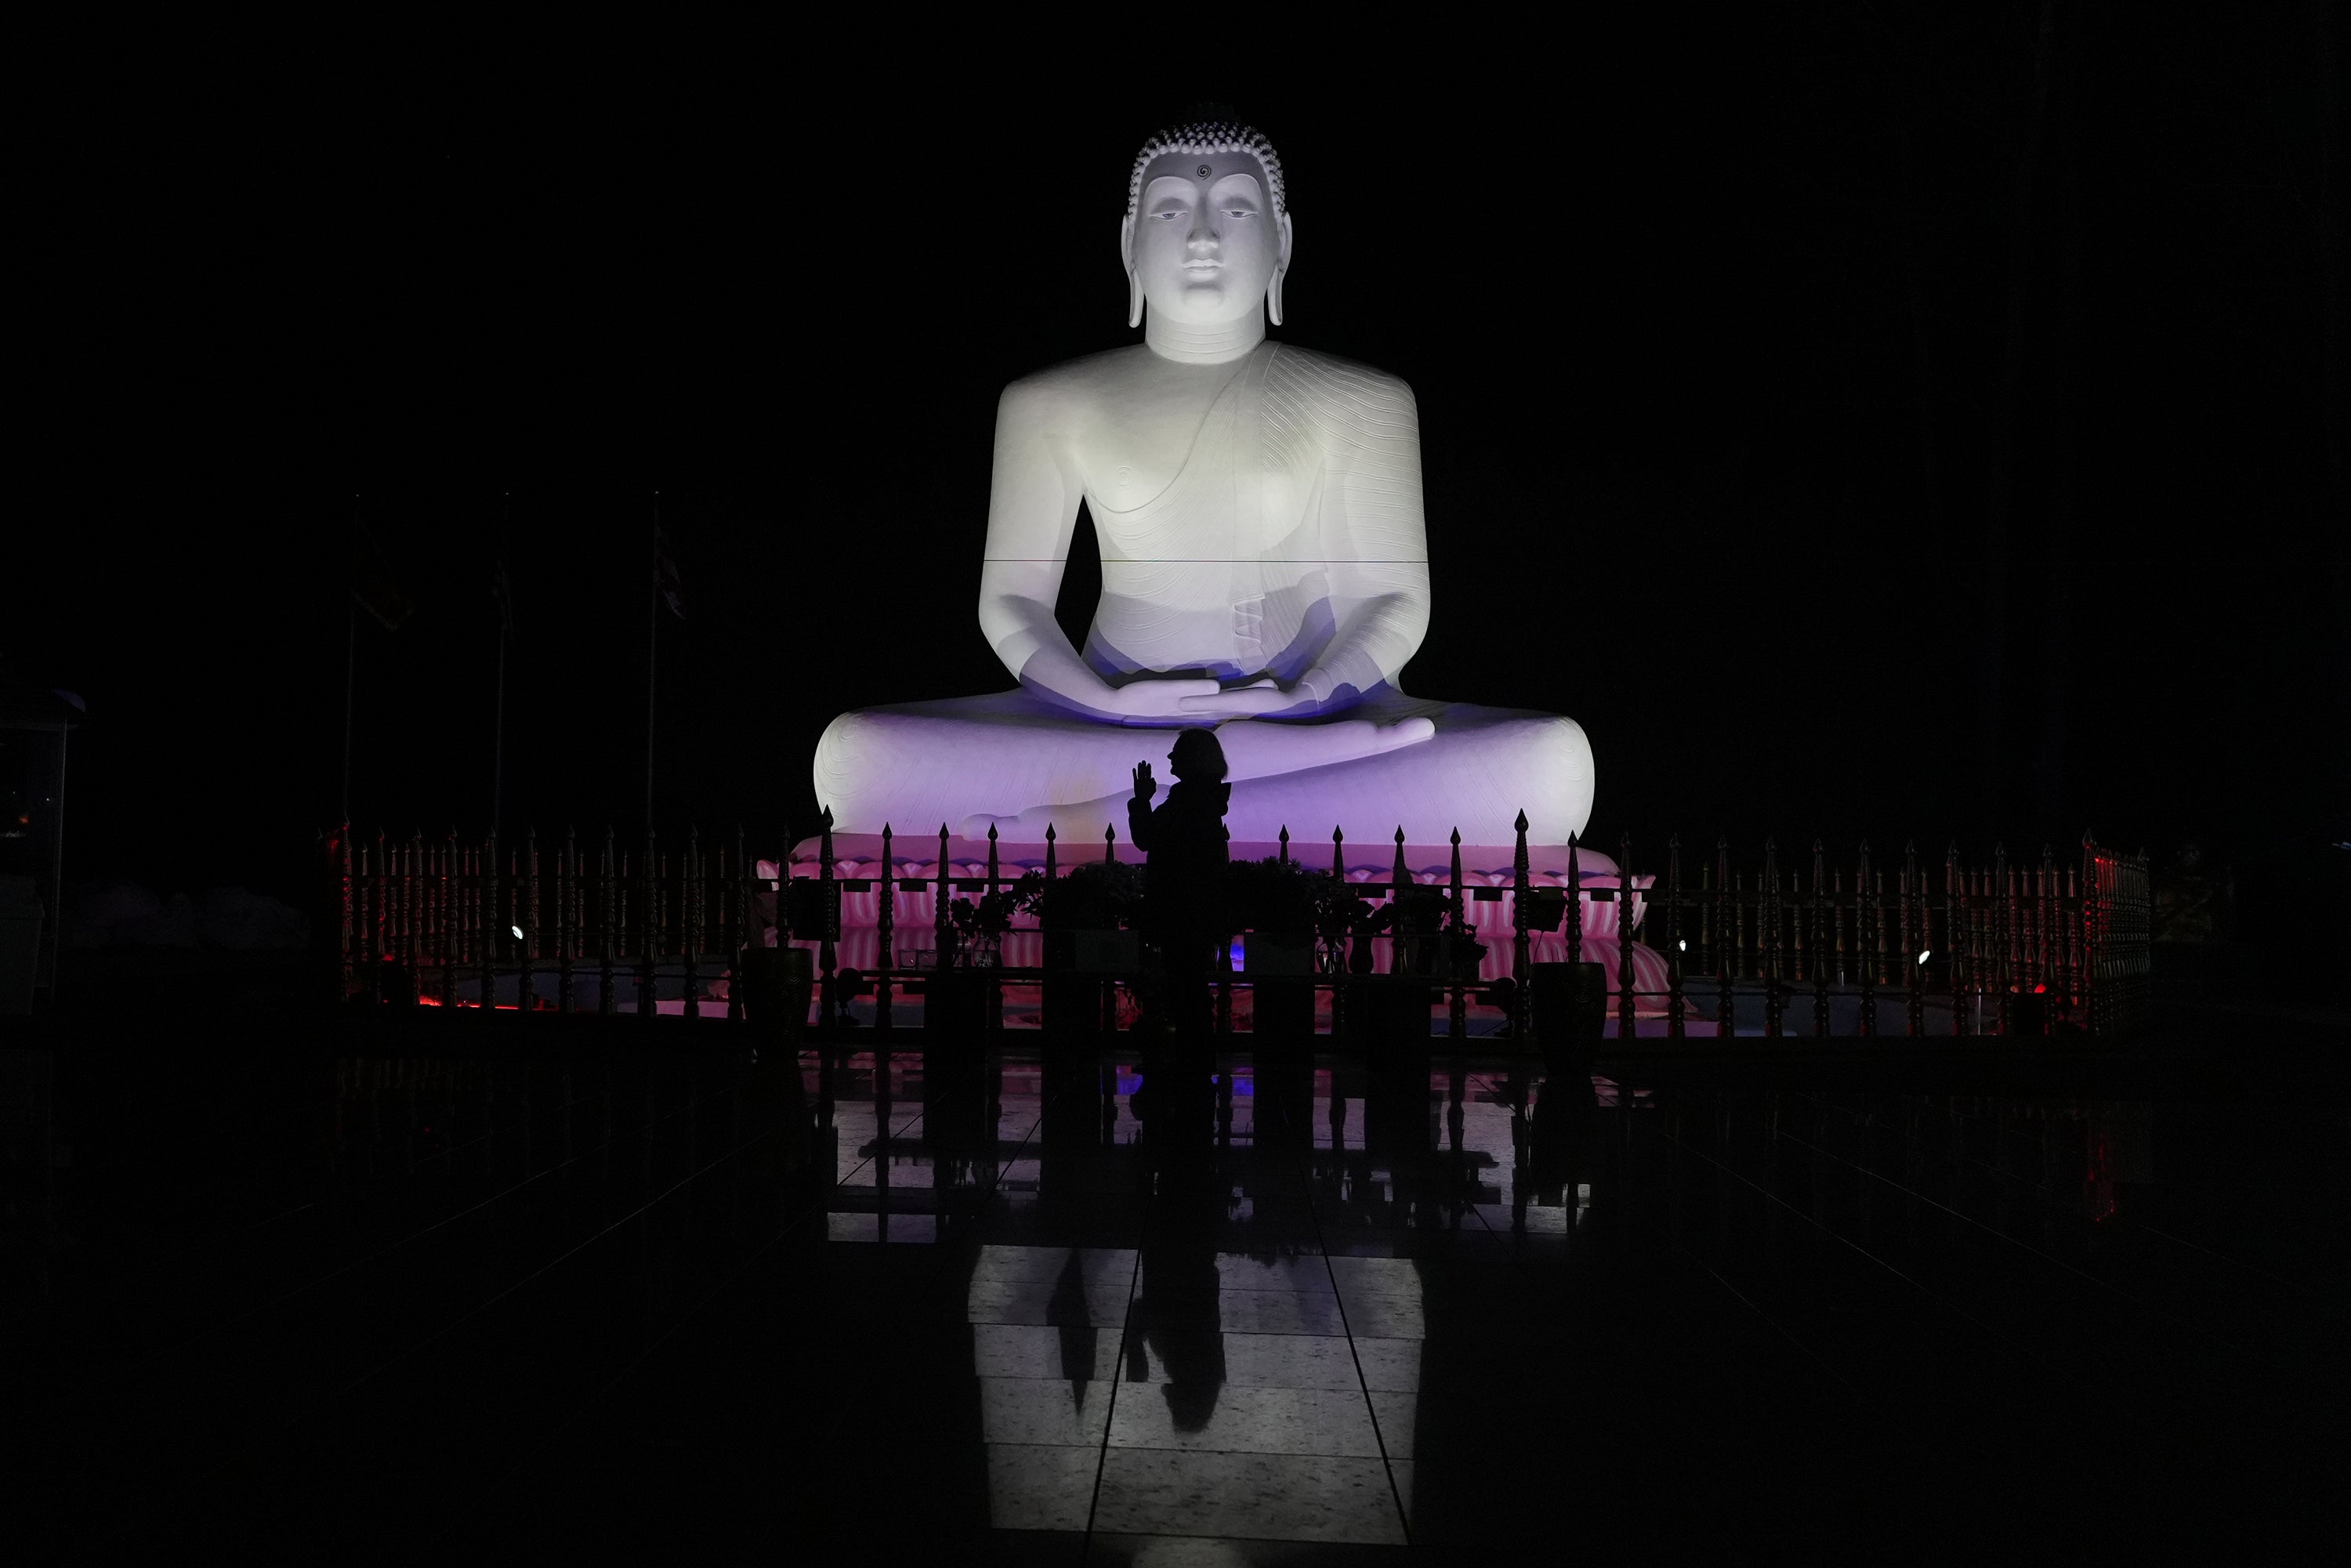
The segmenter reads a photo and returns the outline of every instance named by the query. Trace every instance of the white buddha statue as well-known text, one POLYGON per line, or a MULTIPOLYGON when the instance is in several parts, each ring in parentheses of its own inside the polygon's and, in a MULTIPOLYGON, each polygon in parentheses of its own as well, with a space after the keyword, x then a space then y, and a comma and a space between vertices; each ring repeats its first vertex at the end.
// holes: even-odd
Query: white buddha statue
MULTIPOLYGON (((1228 763, 1231 838, 1270 841, 1285 825, 1299 838, 1386 839, 1400 824, 1414 843, 1510 844, 1521 809, 1537 842, 1562 843, 1586 825, 1594 780, 1589 743, 1571 718, 1407 696, 1399 679, 1429 625, 1430 594, 1415 394, 1395 375, 1266 338, 1266 318, 1279 326, 1294 237, 1280 160, 1260 134, 1242 125, 1196 122, 1153 137, 1135 160, 1120 242, 1143 341, 1044 369, 1008 385, 999 401, 979 622, 1017 687, 992 695, 890 705, 841 715, 825 731, 815 756, 815 790, 841 831, 955 832, 1033 842, 1050 822, 1064 841, 1096 841, 1123 816, 1136 761, 1165 755, 1170 738, 1136 730, 1213 725, 1228 763), (1071 644, 1053 614, 1081 499, 1092 515, 1102 555, 1102 592, 1082 650, 1071 644)), ((1532 602, 1534 583, 1496 583, 1513 605, 1532 602)))

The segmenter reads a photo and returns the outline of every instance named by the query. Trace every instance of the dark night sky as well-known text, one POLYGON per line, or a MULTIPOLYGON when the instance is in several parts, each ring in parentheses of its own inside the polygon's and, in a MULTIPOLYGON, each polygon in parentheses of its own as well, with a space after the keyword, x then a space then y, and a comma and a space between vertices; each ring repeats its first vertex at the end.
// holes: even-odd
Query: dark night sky
POLYGON ((1595 837, 1715 834, 2062 843, 2088 824, 2126 845, 2200 837, 2292 883, 2345 836, 2343 571, 2323 371, 2327 330, 2328 84, 2317 7, 2056 7, 2035 137, 2036 5, 1757 11, 1713 34, 1662 11, 1535 41, 1498 36, 1350 68, 1276 44, 1196 80, 1115 48, 1037 89, 977 54, 958 76, 880 67, 876 49, 697 47, 579 67, 509 57, 468 68, 245 70, 251 90, 159 91, 92 63, 33 150, 26 256, 44 304, 24 454, 31 472, 0 652, 90 703, 76 747, 68 877, 141 868, 170 886, 236 880, 291 891, 303 846, 335 812, 344 644, 341 564, 355 490, 419 610, 395 636, 360 626, 353 812, 360 823, 477 832, 488 812, 495 637, 490 565, 508 560, 523 636, 508 674, 508 826, 641 821, 649 506, 661 489, 691 617, 663 628, 658 812, 665 826, 744 822, 762 846, 810 827, 807 762, 818 730, 842 707, 1002 685, 974 618, 995 392, 1036 365, 1127 340, 1113 242, 1133 147, 1197 97, 1232 99, 1282 151, 1300 235, 1284 338, 1398 371, 1419 394, 1437 613, 1412 690, 1573 714, 1599 758, 1595 837))

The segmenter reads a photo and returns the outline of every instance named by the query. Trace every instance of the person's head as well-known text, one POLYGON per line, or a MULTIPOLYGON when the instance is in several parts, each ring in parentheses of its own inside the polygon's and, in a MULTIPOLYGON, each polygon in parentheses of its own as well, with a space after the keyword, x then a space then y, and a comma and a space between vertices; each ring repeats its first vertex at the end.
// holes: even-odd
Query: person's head
POLYGON ((1215 732, 1208 728, 1186 728, 1178 734, 1169 754, 1170 768, 1176 778, 1208 782, 1221 781, 1226 777, 1227 762, 1215 732))
POLYGON ((1280 162, 1262 134, 1245 125, 1211 120, 1163 131, 1146 141, 1134 163, 1121 250, 1130 282, 1130 326, 1141 323, 1144 301, 1166 319, 1196 326, 1217 326, 1249 317, 1264 301, 1274 324, 1281 323, 1281 281, 1290 260, 1292 233, 1280 162))

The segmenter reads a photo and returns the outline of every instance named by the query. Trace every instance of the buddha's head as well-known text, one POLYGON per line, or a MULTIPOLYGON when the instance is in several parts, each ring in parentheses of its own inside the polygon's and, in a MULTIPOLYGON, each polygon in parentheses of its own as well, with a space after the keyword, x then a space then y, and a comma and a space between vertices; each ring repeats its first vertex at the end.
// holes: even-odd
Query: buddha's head
POLYGON ((1130 282, 1130 326, 1141 324, 1144 301, 1165 319, 1194 326, 1216 326, 1247 318, 1263 300, 1275 325, 1281 321, 1281 281, 1290 260, 1292 235, 1280 160, 1263 136, 1249 126, 1206 120, 1163 131, 1146 141, 1133 165, 1128 211, 1122 228, 1122 255, 1130 282))

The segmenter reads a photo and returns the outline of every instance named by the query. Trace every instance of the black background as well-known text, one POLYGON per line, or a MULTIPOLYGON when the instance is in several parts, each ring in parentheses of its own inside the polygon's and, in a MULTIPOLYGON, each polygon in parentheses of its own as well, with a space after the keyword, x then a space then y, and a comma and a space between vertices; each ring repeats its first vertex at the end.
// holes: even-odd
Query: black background
MULTIPOLYGON (((1282 338, 1400 372, 1420 399, 1436 609, 1414 693, 1568 712, 1587 727, 1599 765, 1592 836, 1942 843, 2215 845, 2278 898, 2320 896, 2345 858, 2344 557, 2325 363, 2341 364, 2341 171, 2325 165, 2343 27, 2327 7, 1964 5, 1573 15, 1563 32, 1325 38, 1194 17, 1063 57, 1034 17, 970 38, 772 37, 598 47, 206 40, 181 62, 63 50, 27 156, 25 466, 0 648, 25 676, 81 692, 91 717, 73 744, 68 873, 297 890, 310 835, 338 810, 350 520, 362 515, 419 609, 396 634, 359 622, 350 808, 362 829, 480 831, 489 815, 496 643, 492 564, 508 563, 521 632, 507 671, 506 829, 638 831, 643 815, 649 538, 656 490, 682 572, 688 619, 661 625, 655 813, 665 830, 744 826, 759 850, 812 830, 809 756, 825 720, 846 707, 1005 685, 974 619, 995 393, 1025 370, 1131 340, 1113 243, 1134 147, 1203 97, 1232 101, 1282 152, 1299 234, 1282 338)), ((1081 622, 1092 578, 1074 568, 1063 609, 1081 622)))

